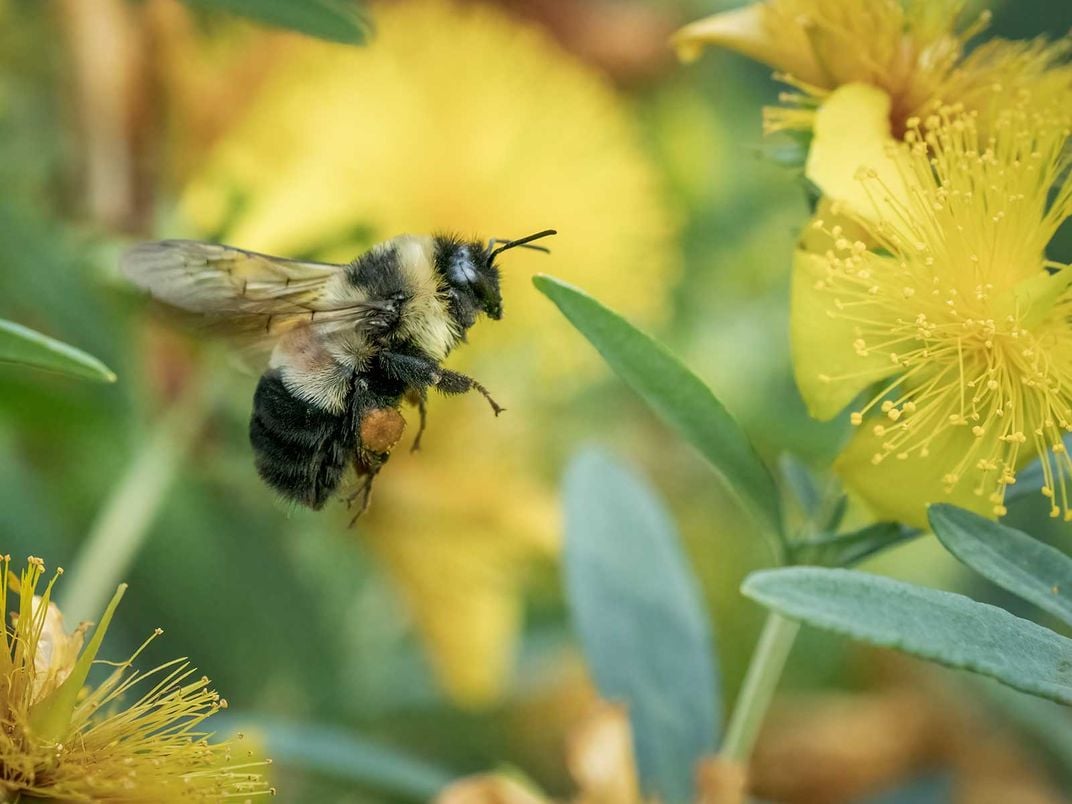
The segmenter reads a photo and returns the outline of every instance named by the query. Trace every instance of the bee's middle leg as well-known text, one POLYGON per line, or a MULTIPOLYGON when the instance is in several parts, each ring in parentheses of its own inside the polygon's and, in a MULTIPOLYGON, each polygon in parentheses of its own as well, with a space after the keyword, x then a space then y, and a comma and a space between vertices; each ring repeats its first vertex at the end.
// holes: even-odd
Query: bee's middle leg
POLYGON ((491 397, 490 393, 484 386, 474 379, 458 372, 443 368, 433 360, 422 356, 389 352, 381 352, 379 356, 381 364, 388 374, 407 383, 411 387, 423 388, 432 387, 443 393, 453 395, 475 390, 486 398, 497 416, 505 410, 491 397))
POLYGON ((451 370, 441 369, 434 386, 439 391, 446 394, 459 394, 474 390, 481 394, 489 403, 495 415, 500 415, 505 409, 497 403, 486 388, 476 380, 466 375, 451 370))

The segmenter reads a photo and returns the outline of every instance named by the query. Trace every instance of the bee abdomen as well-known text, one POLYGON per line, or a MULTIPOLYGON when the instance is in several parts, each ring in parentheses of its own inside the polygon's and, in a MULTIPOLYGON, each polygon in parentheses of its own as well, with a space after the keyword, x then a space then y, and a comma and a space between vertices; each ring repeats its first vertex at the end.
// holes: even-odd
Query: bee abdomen
POLYGON ((355 432, 351 415, 347 412, 336 414, 324 410, 294 396, 285 386, 278 370, 271 370, 262 375, 255 392, 250 423, 250 440, 254 453, 257 470, 264 481, 288 500, 319 510, 337 489, 355 447, 355 432))

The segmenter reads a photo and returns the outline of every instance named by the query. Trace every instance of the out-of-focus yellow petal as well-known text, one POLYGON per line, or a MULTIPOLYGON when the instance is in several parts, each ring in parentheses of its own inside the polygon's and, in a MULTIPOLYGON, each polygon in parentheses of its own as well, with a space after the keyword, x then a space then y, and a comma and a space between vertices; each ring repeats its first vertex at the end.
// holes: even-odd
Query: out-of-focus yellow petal
POLYGON ((862 183, 859 178, 862 171, 867 171, 879 181, 884 192, 896 199, 904 199, 905 191, 890 125, 891 98, 882 90, 866 84, 855 83, 839 87, 827 97, 815 114, 814 135, 805 167, 805 175, 821 189, 824 195, 843 204, 855 214, 872 220, 877 217, 876 203, 883 204, 883 199, 875 197, 877 191, 874 182, 862 183))
POLYGON ((624 707, 601 701, 596 709, 571 733, 567 759, 570 771, 579 788, 579 794, 574 800, 579 804, 633 804, 641 801, 633 749, 632 733, 628 716, 624 707))
POLYGON ((697 770, 697 785, 698 789, 697 804, 743 804, 746 800, 746 794, 748 777, 746 767, 739 762, 719 757, 710 757, 700 761, 697 770))
POLYGON ((849 316, 839 315, 835 307, 835 296, 822 286, 828 270, 827 260, 820 255, 798 250, 794 258, 791 289, 790 334, 795 380, 812 417, 824 420, 834 417, 868 386, 895 373, 898 367, 891 363, 885 351, 861 355, 854 348, 858 326, 849 316))
POLYGON ((475 708, 493 702, 512 673, 516 635, 522 619, 521 599, 527 572, 534 562, 552 561, 558 550, 558 514, 552 494, 527 477, 524 461, 529 449, 510 435, 524 430, 522 422, 494 419, 473 400, 454 400, 461 408, 451 417, 440 400, 432 400, 428 432, 421 452, 412 455, 401 446, 377 481, 373 505, 362 521, 363 536, 392 577, 409 608, 443 686, 457 703, 475 708), (514 455, 503 455, 499 438, 520 447, 514 455))
POLYGON ((946 493, 944 478, 950 470, 949 455, 970 455, 974 439, 969 427, 950 428, 935 438, 930 447, 931 454, 923 457, 913 454, 902 460, 890 454, 877 464, 872 461, 881 450, 882 437, 874 434, 866 422, 855 434, 836 461, 835 468, 847 488, 859 496, 881 520, 899 521, 911 526, 927 528, 926 506, 931 503, 951 503, 989 517, 993 516, 993 503, 988 500, 989 488, 985 494, 976 494, 970 483, 960 481, 951 493, 946 493))
POLYGON ((551 800, 531 790, 516 780, 504 775, 487 774, 470 777, 454 783, 440 793, 435 800, 436 804, 550 804, 551 800))
POLYGON ((754 3, 744 7, 716 14, 694 22, 680 29, 674 36, 672 41, 680 59, 687 62, 697 59, 706 45, 726 48, 768 65, 777 70, 788 73, 801 81, 817 83, 823 81, 823 74, 801 26, 777 26, 771 10, 766 3, 754 3))

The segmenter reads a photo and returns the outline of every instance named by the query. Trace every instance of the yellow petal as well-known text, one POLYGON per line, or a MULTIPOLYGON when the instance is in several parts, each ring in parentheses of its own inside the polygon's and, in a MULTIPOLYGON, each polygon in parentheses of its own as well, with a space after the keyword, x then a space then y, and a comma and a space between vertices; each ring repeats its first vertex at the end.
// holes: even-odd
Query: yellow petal
POLYGON ((1022 315, 1021 323, 1023 327, 1031 328, 1044 319, 1053 311, 1054 306, 1072 283, 1072 266, 1067 266, 1054 274, 1042 270, 1017 284, 1012 294, 1012 303, 1007 313, 1012 314, 1018 313, 1022 315))
POLYGON ((373 547, 396 581, 429 652, 429 657, 446 691, 459 705, 475 708, 487 705, 497 698, 511 673, 515 640, 521 624, 521 600, 525 568, 536 560, 538 551, 523 543, 524 534, 471 524, 468 529, 459 521, 445 520, 437 527, 418 526, 411 532, 393 531, 372 539, 373 547))
MULTIPOLYGON (((35 702, 42 699, 63 683, 73 670, 83 646, 84 636, 89 627, 89 623, 81 623, 72 634, 67 634, 62 613, 57 605, 50 601, 47 606, 44 621, 34 656, 34 674, 32 700, 35 702)), ((35 595, 34 600, 34 617, 38 616, 37 609, 42 599, 35 595)))
POLYGON ((568 766, 581 792, 575 800, 578 804, 631 804, 641 801, 633 752, 631 727, 625 708, 602 701, 593 713, 572 732, 568 752, 568 766))
POLYGON ((822 84, 825 75, 814 58, 813 51, 799 24, 792 20, 786 25, 777 25, 778 21, 786 18, 775 14, 765 3, 757 3, 740 8, 713 15, 687 25, 674 34, 672 42, 681 60, 687 62, 697 59, 705 46, 712 45, 732 50, 809 83, 822 84))
POLYGON ((436 797, 435 804, 549 804, 550 800, 530 790, 516 780, 506 776, 489 774, 470 777, 451 784, 436 797))
POLYGON ((826 276, 827 260, 821 255, 798 250, 794 258, 791 292, 790 327, 791 346, 795 379, 811 416, 823 420, 833 418, 869 385, 893 374, 898 368, 885 353, 872 352, 864 356, 857 353, 853 343, 858 339, 857 324, 836 311, 834 294, 817 286, 826 276))
MULTIPOLYGON (((512 672, 516 639, 522 620, 522 604, 526 578, 534 565, 553 560, 558 548, 558 513, 551 493, 524 476, 524 463, 532 453, 521 435, 512 441, 518 454, 504 458, 499 441, 486 436, 486 421, 461 404, 453 411, 440 408, 420 453, 399 449, 391 457, 391 472, 384 471, 377 480, 376 495, 363 536, 396 583, 444 689, 458 705, 475 708, 488 705, 500 695, 512 672), (447 433, 459 438, 455 444, 446 443, 447 433)), ((520 435, 526 427, 517 417, 507 424, 502 429, 520 435)))
POLYGON ((930 455, 923 457, 913 454, 902 461, 892 454, 876 465, 871 459, 881 448, 882 439, 874 434, 866 421, 859 429, 836 461, 835 468, 849 490, 860 496, 880 520, 899 521, 912 526, 926 528, 926 505, 945 501, 992 518, 994 504, 984 495, 976 495, 973 490, 974 480, 971 476, 961 479, 951 493, 946 493, 943 477, 954 468, 958 457, 969 453, 974 437, 967 427, 949 428, 931 442, 930 455))
POLYGON ((868 84, 852 83, 838 88, 823 102, 815 114, 814 135, 805 166, 805 175, 821 189, 824 195, 845 205, 853 213, 869 220, 877 219, 876 202, 888 195, 900 201, 907 197, 896 156, 896 144, 891 134, 890 116, 891 98, 886 92, 868 84), (867 171, 871 177, 866 181, 861 181, 861 171, 867 171))
POLYGON ((836 247, 835 239, 830 233, 838 226, 840 236, 852 241, 863 241, 872 250, 877 244, 868 230, 856 220, 845 215, 839 205, 823 195, 819 200, 811 224, 822 223, 821 229, 813 225, 806 226, 799 238, 799 245, 802 250, 816 254, 823 254, 836 247))
POLYGON ((700 761, 697 768, 697 783, 698 791, 697 804, 742 804, 748 799, 746 794, 748 783, 747 768, 740 762, 720 757, 709 757, 700 761))

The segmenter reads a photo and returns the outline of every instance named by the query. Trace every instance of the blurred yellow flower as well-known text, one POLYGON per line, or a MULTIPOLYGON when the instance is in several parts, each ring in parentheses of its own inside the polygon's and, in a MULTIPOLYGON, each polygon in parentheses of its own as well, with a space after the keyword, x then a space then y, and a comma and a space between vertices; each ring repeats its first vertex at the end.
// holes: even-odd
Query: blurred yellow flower
POLYGON ((354 48, 311 41, 292 41, 241 117, 219 142, 183 194, 182 209, 199 233, 252 249, 346 261, 375 242, 403 232, 456 231, 490 237, 518 236, 550 225, 560 230, 550 256, 518 251, 504 261, 504 320, 480 324, 450 361, 478 377, 509 410, 497 420, 469 399, 431 402, 429 428, 421 453, 411 457, 400 448, 377 482, 374 504, 361 523, 362 532, 399 583, 447 689, 460 703, 481 704, 497 696, 511 662, 526 568, 555 554, 558 525, 552 495, 538 473, 556 422, 543 419, 586 379, 582 369, 599 365, 527 281, 535 270, 547 270, 577 283, 638 321, 658 319, 679 266, 674 222, 629 110, 602 77, 563 51, 541 32, 490 7, 429 0, 378 5, 375 12, 377 35, 368 48, 354 48))
MULTIPOLYGON (((1072 427, 1072 276, 1066 266, 1046 260, 1045 246, 1072 212, 1072 182, 1068 177, 1069 111, 1064 107, 1041 113, 1028 101, 997 114, 987 136, 980 131, 976 115, 944 109, 926 119, 909 121, 905 141, 890 158, 898 173, 898 187, 890 188, 879 172, 863 169, 858 179, 869 201, 871 217, 853 216, 862 237, 821 219, 814 223, 828 247, 798 252, 794 268, 791 321, 795 375, 813 416, 829 418, 874 384, 850 418, 859 429, 837 462, 839 473, 881 516, 923 525, 925 504, 945 500, 992 515, 1003 515, 1006 488, 1016 480, 1016 470, 1034 457, 1041 459, 1052 516, 1072 517, 1069 495, 1072 469, 1062 438, 1072 427)), ((834 205, 834 217, 849 211, 834 205)))
POLYGON ((18 578, 10 570, 10 556, 0 558, 0 599, 6 602, 10 593, 19 597, 11 625, 2 629, 3 648, 0 654, 0 791, 4 799, 25 797, 93 801, 163 802, 264 796, 272 792, 261 776, 265 762, 241 762, 231 756, 236 747, 228 743, 207 743, 209 734, 200 730, 202 722, 227 704, 185 660, 171 661, 145 673, 130 670, 133 661, 155 637, 150 637, 127 661, 115 664, 113 672, 93 689, 84 684, 124 588, 117 591, 84 651, 83 643, 88 623, 67 634, 61 612, 50 599, 59 569, 38 595, 45 564, 32 556, 18 578), (140 684, 143 691, 129 706, 122 707, 122 698, 133 695, 140 684))
POLYGON ((772 67, 798 91, 781 96, 786 106, 765 109, 765 128, 769 131, 813 128, 814 110, 835 87, 852 83, 865 83, 884 91, 890 100, 889 117, 892 135, 902 137, 907 119, 934 111, 933 103, 963 103, 967 109, 987 110, 1014 101, 1022 89, 1029 88, 1042 100, 1045 90, 1068 92, 1072 89, 1072 70, 1059 64, 1070 51, 1068 39, 1052 45, 1040 39, 1027 42, 991 40, 965 55, 965 44, 989 24, 989 11, 967 21, 964 0, 765 0, 700 20, 681 29, 673 39, 682 60, 696 59, 707 44, 729 48, 772 67))
MULTIPOLYGON (((642 796, 633 750, 632 733, 627 712, 623 707, 600 700, 593 709, 570 734, 567 750, 567 764, 572 778, 577 786, 577 793, 570 800, 576 804, 655 804, 657 799, 642 796)), ((530 785, 504 774, 486 774, 463 779, 444 790, 436 800, 436 804, 549 804, 552 800, 530 785)), ((700 762, 697 768, 697 804, 740 804, 744 801, 745 777, 740 767, 709 757, 700 762)))

